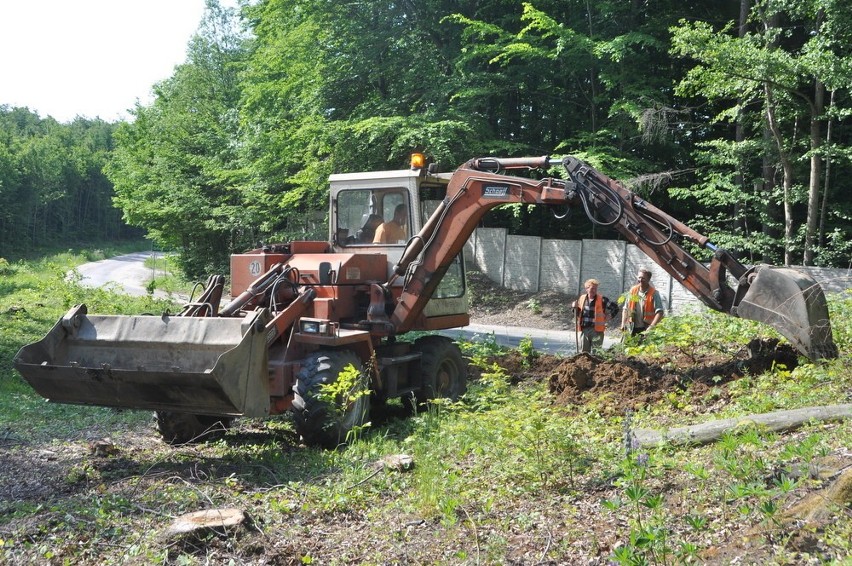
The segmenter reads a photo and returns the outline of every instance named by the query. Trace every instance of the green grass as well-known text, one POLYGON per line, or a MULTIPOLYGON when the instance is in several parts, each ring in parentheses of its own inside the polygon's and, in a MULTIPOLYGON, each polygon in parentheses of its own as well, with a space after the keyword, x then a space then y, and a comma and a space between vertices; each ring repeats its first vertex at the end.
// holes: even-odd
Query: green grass
MULTIPOLYGON (((64 273, 86 257, 62 254, 38 261, 0 264, 0 439, 20 441, 7 450, 10 456, 48 451, 57 453, 55 494, 44 498, 0 501, 0 563, 142 564, 267 563, 336 564, 428 563, 433 564, 576 563, 594 558, 624 564, 680 564, 703 561, 704 553, 736 551, 748 563, 844 563, 852 553, 852 517, 843 509, 816 533, 783 522, 783 509, 828 483, 819 474, 852 446, 851 423, 815 424, 782 434, 746 427, 708 446, 635 449, 624 445, 625 417, 604 417, 589 406, 557 407, 544 381, 513 385, 500 366, 499 349, 490 341, 463 344, 465 354, 481 366, 482 374, 458 403, 438 403, 410 418, 376 422, 344 450, 326 451, 300 446, 288 417, 242 421, 219 441, 171 448, 155 440, 149 413, 47 404, 13 371, 11 359, 22 344, 39 339, 72 305, 83 302, 97 313, 157 312, 167 305, 148 297, 130 298, 80 287, 64 280, 64 273), (251 515, 251 529, 168 538, 162 533, 175 515, 214 507, 238 507, 251 515), (117 440, 118 455, 97 458, 80 446, 80 440, 110 434, 117 440), (410 454, 416 465, 408 472, 385 470, 375 464, 387 455, 410 454), (809 536, 819 541, 802 552, 793 538, 809 536)), ((793 370, 780 367, 724 385, 728 400, 718 412, 704 413, 713 400, 688 389, 634 414, 629 427, 661 427, 778 409, 847 402, 852 385, 849 357, 851 299, 832 297, 831 307, 841 359, 815 365, 803 363, 793 370)), ((671 318, 659 330, 678 329, 677 347, 692 352, 740 343, 748 333, 763 332, 728 318, 671 318)), ((651 340, 631 353, 651 359, 661 355, 660 344, 651 340)))
POLYGON ((58 258, 65 257, 73 262, 80 263, 94 261, 142 250, 151 249, 151 241, 141 240, 135 240, 81 243, 75 243, 72 248, 62 247, 56 245, 23 251, 14 251, 3 257, 10 263, 15 263, 22 261, 37 263, 47 258, 58 258))

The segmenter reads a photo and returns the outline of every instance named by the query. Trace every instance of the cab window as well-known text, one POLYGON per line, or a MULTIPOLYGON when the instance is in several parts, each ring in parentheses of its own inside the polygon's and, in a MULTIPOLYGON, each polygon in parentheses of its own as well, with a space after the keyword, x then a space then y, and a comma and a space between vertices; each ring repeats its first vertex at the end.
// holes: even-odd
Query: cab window
POLYGON ((410 209, 406 191, 399 189, 354 189, 339 192, 336 200, 337 212, 336 240, 339 245, 370 245, 382 243, 398 244, 407 242, 410 223, 410 209), (387 234, 384 242, 376 241, 382 234, 387 234), (393 225, 388 225, 381 229, 382 225, 393 221, 393 225), (394 223, 395 213, 397 217, 394 223))
POLYGON ((435 291, 433 296, 436 298, 450 298, 459 297, 463 295, 465 291, 463 260, 463 253, 459 253, 453 260, 435 291))

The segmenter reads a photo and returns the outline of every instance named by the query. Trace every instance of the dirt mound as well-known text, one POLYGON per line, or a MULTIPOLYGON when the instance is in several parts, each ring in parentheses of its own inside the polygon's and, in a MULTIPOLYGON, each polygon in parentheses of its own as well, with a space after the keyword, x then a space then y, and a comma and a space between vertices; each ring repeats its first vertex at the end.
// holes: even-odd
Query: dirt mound
POLYGON ((556 396, 556 403, 562 405, 583 404, 591 400, 606 397, 608 401, 602 409, 609 414, 616 414, 635 409, 642 405, 655 401, 667 392, 680 387, 681 381, 677 374, 667 373, 658 367, 648 366, 632 360, 605 360, 586 353, 582 353, 562 362, 551 374, 549 380, 549 388, 551 393, 556 396))
POLYGON ((560 358, 542 355, 531 361, 517 360, 517 356, 507 358, 504 367, 516 380, 547 378, 550 392, 555 396, 555 403, 560 405, 597 404, 602 413, 610 415, 620 414, 657 401, 673 391, 681 391, 690 386, 695 398, 700 398, 714 389, 716 395, 726 396, 726 392, 720 389, 727 383, 747 375, 758 375, 782 363, 789 371, 797 366, 797 355, 789 345, 780 345, 775 340, 755 341, 745 349, 733 350, 727 355, 720 354, 691 357, 672 350, 657 363, 634 358, 622 357, 607 359, 584 353, 568 358, 560 358))

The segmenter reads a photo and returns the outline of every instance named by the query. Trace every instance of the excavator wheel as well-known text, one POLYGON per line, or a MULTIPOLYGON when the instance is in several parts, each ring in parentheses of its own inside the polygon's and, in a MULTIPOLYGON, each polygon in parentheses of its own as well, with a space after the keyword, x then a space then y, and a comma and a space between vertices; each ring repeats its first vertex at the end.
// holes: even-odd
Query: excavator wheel
POLYGON ((441 398, 447 398, 455 401, 466 391, 467 369, 460 350, 451 339, 441 336, 426 336, 414 341, 413 349, 422 353, 421 364, 422 388, 415 394, 414 399, 410 397, 403 397, 403 403, 409 405, 414 401, 422 405, 432 399, 441 398))
POLYGON ((320 350, 309 355, 304 361, 293 389, 295 394, 291 409, 296 429, 306 444, 320 446, 326 448, 335 448, 347 441, 347 436, 351 430, 364 424, 369 417, 370 397, 366 378, 363 371, 361 362, 354 352, 347 350, 320 350), (335 384, 343 370, 350 364, 359 371, 359 380, 347 396, 349 400, 342 400, 338 406, 332 407, 327 400, 322 398, 322 386, 335 384))
POLYGON ((164 411, 156 411, 156 417, 158 430, 166 443, 174 445, 200 442, 220 438, 231 426, 233 419, 229 417, 225 417, 164 411))

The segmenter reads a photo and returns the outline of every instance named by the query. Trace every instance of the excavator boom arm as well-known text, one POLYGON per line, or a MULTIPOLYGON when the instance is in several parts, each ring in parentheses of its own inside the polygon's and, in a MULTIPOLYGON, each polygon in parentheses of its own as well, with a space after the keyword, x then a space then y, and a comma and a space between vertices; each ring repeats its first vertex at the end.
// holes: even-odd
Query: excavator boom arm
POLYGON ((591 221, 615 229, 629 242, 641 249, 644 253, 709 307, 715 310, 731 314, 735 297, 735 293, 727 283, 726 271, 738 279, 748 270, 728 252, 711 244, 709 238, 697 232, 640 197, 619 183, 601 174, 576 158, 567 157, 562 161, 573 183, 577 195, 591 221), (689 240, 697 246, 709 248, 715 255, 708 266, 699 261, 686 250, 684 245, 689 240))
POLYGON ((491 157, 472 159, 454 172, 449 182, 445 198, 417 235, 410 240, 394 270, 394 278, 403 277, 403 289, 390 320, 398 334, 410 330, 422 312, 451 262, 460 252, 484 214, 496 206, 513 203, 570 206, 581 206, 591 221, 615 230, 641 250, 710 308, 732 315, 761 321, 774 327, 805 355, 813 359, 837 357, 837 350, 832 338, 826 301, 819 285, 807 275, 791 269, 763 265, 746 268, 727 251, 713 245, 709 239, 656 207, 617 182, 572 156, 560 158, 540 157, 500 159, 491 157), (568 179, 548 178, 537 180, 504 174, 502 170, 542 168, 561 164, 566 169, 568 179), (706 265, 691 255, 684 246, 688 242, 713 251, 713 259, 706 265), (729 277, 736 281, 736 289, 729 284, 729 277))

